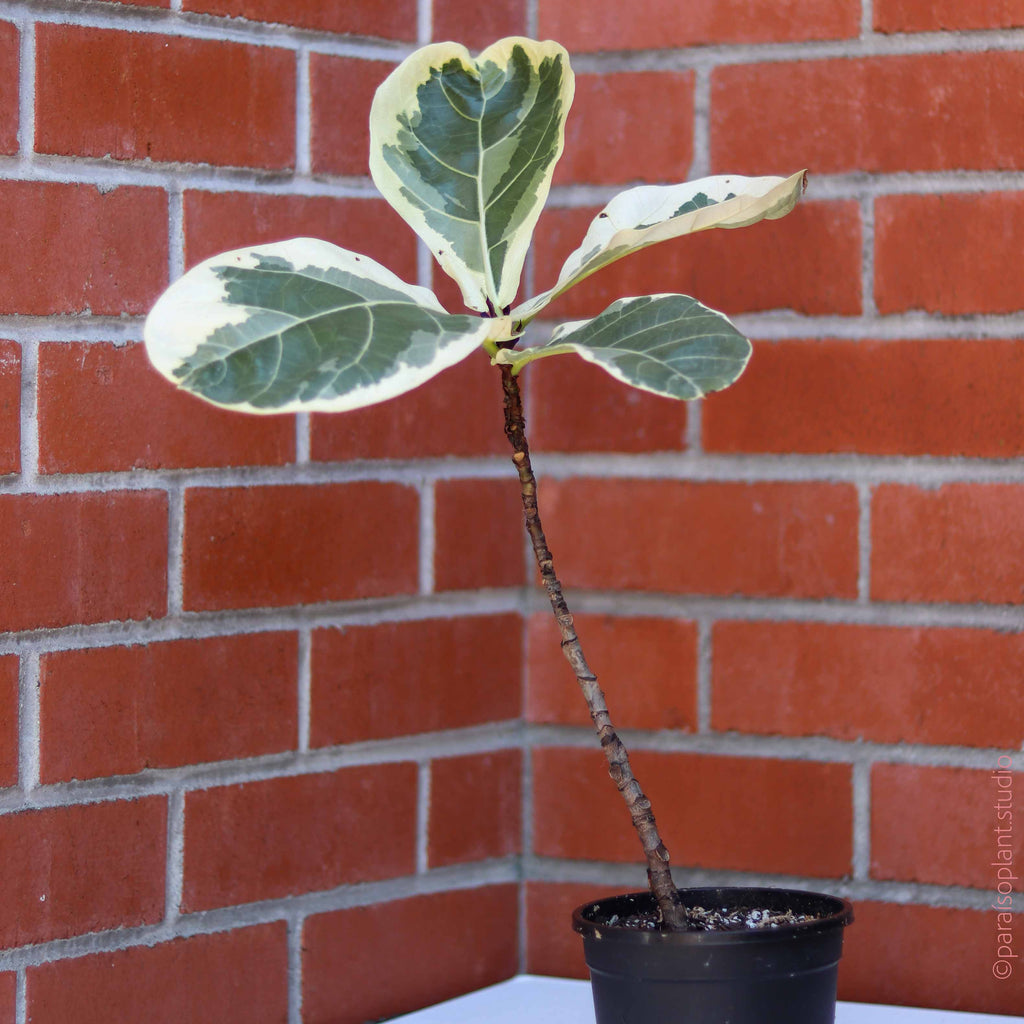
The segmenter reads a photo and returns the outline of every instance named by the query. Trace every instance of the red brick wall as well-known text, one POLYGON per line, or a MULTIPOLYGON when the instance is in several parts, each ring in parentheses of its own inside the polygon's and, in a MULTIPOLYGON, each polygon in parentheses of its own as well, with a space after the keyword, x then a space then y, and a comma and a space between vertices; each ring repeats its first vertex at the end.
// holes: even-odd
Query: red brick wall
MULTIPOLYGON (((438 277, 366 177, 366 114, 375 83, 420 40, 458 38, 477 48, 504 34, 555 36, 572 50, 580 87, 531 279, 546 287, 594 210, 622 185, 727 172, 812 173, 807 201, 786 221, 666 244, 597 275, 553 308, 554 316, 588 316, 619 294, 686 290, 732 314, 756 341, 751 371, 732 391, 690 408, 628 390, 569 358, 531 366, 523 378, 551 540, 594 662, 660 814, 681 882, 773 882, 834 889, 859 904, 840 981, 843 997, 1009 1013, 1024 1009, 1019 974, 996 980, 994 768, 1024 744, 1024 286, 1017 270, 1024 247, 1024 20, 1017 4, 886 0, 817 2, 697 2, 578 0, 413 1, 143 0, 81 4, 39 0, 0 12, 0 1022, 335 1024, 390 1016, 528 970, 579 975, 583 965, 566 911, 591 895, 643 885, 636 850, 523 558, 517 501, 501 429, 497 379, 481 355, 392 404, 338 417, 236 417, 176 394, 149 369, 139 344, 144 313, 168 281, 216 250, 308 233, 368 252, 411 281, 438 277)), ((1013 852, 1024 866, 1024 806, 1018 784, 1013 852)))

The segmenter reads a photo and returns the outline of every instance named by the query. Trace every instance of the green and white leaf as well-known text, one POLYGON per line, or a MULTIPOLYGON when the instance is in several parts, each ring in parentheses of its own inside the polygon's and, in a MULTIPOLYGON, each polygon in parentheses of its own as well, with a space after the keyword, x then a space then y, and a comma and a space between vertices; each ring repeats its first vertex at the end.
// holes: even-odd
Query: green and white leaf
POLYGON ((377 403, 411 390, 465 357, 486 341, 494 323, 475 316, 447 314, 430 290, 409 285, 372 259, 315 239, 301 238, 269 245, 233 250, 198 264, 164 292, 147 317, 144 334, 150 361, 171 382, 217 405, 255 413, 343 411, 377 403))
POLYGON ((599 366, 619 380, 634 387, 671 398, 691 400, 728 387, 741 375, 751 355, 751 344, 724 315, 687 296, 675 293, 619 299, 594 319, 559 325, 546 345, 519 351, 504 350, 498 353, 497 361, 510 363, 517 373, 526 363, 542 357, 572 352, 599 366))
POLYGON ((565 261, 554 287, 532 298, 512 311, 513 320, 527 323, 555 298, 583 279, 620 258, 658 242, 717 227, 738 228, 766 219, 777 219, 791 211, 802 194, 805 174, 801 171, 787 178, 770 177, 715 176, 673 186, 641 186, 624 191, 614 198, 592 222, 581 244, 565 261))
POLYGON ((467 307, 480 311, 500 310, 514 301, 530 239, 549 190, 553 169, 564 147, 564 121, 573 97, 574 80, 566 51, 556 43, 513 37, 495 42, 474 61, 466 47, 451 42, 429 45, 413 53, 389 75, 376 92, 370 115, 370 166, 372 177, 382 194, 428 245, 443 269, 459 284, 467 307))

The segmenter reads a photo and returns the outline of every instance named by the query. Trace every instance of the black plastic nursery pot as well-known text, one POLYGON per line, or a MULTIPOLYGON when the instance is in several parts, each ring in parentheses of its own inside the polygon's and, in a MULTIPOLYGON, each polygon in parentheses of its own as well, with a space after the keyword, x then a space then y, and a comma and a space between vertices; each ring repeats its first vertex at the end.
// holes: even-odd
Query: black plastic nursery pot
POLYGON ((799 890, 736 887, 680 889, 680 898, 686 906, 730 911, 754 909, 809 915, 811 919, 767 928, 673 932, 622 927, 618 922, 635 914, 650 914, 656 905, 650 892, 632 893, 585 904, 573 913, 573 928, 583 936, 585 958, 590 971, 597 1024, 834 1024, 838 964, 841 956, 844 927, 854 921, 851 903, 833 896, 799 890))

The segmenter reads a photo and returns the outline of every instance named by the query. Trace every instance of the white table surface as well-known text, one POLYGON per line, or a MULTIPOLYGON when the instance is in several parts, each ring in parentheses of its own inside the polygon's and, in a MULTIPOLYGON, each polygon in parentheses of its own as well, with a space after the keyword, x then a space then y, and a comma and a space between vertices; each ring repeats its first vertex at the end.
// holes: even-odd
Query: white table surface
MULTIPOLYGON (((392 1024, 594 1024, 594 1013, 589 982, 536 976, 522 975, 494 986, 393 1020, 392 1024)), ((839 1002, 837 1007, 836 1024, 1011 1024, 1020 1024, 1024 1018, 1005 1016, 839 1002)))

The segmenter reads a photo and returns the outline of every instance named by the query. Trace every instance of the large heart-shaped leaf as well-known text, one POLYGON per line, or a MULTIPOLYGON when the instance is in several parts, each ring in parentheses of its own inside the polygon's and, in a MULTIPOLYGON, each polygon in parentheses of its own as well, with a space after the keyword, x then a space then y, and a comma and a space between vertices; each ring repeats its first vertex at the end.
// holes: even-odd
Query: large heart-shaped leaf
POLYGON ((634 387, 672 398, 690 400, 729 386, 741 375, 751 355, 751 344, 724 315, 687 296, 674 293, 619 299, 594 319, 565 324, 556 329, 547 345, 518 351, 501 350, 496 361, 512 364, 516 373, 526 363, 546 356, 572 352, 604 369, 614 377, 634 387))
POLYGON ((564 146, 564 120, 573 96, 573 76, 565 50, 559 44, 512 37, 491 45, 474 61, 465 47, 454 43, 439 43, 421 48, 399 65, 378 89, 370 112, 371 174, 382 194, 428 245, 444 270, 458 282, 468 308, 492 312, 508 306, 515 297, 531 235, 549 190, 553 168, 564 146))
POLYGON ((801 171, 787 178, 773 177, 752 178, 733 175, 711 177, 673 186, 641 186, 627 190, 616 196, 592 222, 581 244, 565 261, 555 286, 520 305, 511 314, 514 321, 527 323, 555 298, 591 274, 628 254, 658 242, 715 227, 732 228, 747 226, 763 219, 776 219, 790 212, 802 194, 805 174, 801 171))
POLYGON ((431 291, 408 284, 371 259, 316 239, 301 239, 237 250, 208 259, 185 274, 160 297, 146 320, 144 335, 148 354, 155 367, 171 381, 213 403, 255 413, 348 410, 379 402, 414 388, 470 354, 487 339, 494 323, 475 316, 447 314, 431 291))

